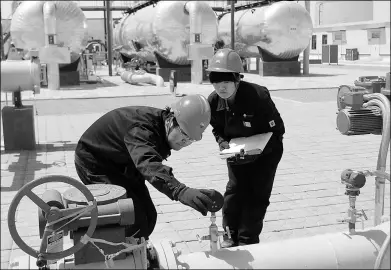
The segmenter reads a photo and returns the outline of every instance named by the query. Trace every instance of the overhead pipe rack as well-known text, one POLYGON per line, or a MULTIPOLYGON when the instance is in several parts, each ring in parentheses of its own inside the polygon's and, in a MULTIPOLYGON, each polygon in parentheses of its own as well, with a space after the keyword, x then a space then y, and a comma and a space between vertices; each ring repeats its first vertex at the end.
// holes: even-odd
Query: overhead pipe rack
MULTIPOLYGON (((81 10, 84 11, 106 11, 106 7, 102 6, 80 6, 81 10)), ((113 6, 109 9, 112 11, 124 11, 128 9, 128 7, 120 6, 113 6)))
MULTIPOLYGON (((282 1, 284 0, 264 0, 260 1, 255 1, 251 3, 242 5, 235 6, 234 10, 236 11, 254 8, 256 7, 260 7, 266 5, 276 2, 282 1)), ((216 8, 213 9, 216 11, 224 12, 218 16, 219 21, 220 19, 222 19, 220 18, 226 14, 231 12, 231 6, 227 6, 226 8, 218 8, 218 10, 216 10, 216 8)))
POLYGON ((126 9, 125 14, 133 14, 139 10, 149 6, 152 5, 154 5, 160 1, 158 0, 151 0, 153 1, 144 2, 146 3, 141 3, 133 7, 129 8, 126 9))

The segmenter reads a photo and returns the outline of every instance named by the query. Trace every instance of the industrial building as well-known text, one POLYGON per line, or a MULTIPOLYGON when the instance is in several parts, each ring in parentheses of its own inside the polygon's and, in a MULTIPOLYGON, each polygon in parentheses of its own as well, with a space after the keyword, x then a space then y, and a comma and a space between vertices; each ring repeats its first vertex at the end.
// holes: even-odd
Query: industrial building
POLYGON ((311 1, 311 10, 310 12, 314 27, 311 45, 310 57, 313 59, 321 59, 322 51, 322 46, 333 44, 338 45, 338 58, 342 60, 381 60, 389 62, 390 54, 390 1, 311 1), (349 55, 349 52, 353 53, 355 55, 349 55))

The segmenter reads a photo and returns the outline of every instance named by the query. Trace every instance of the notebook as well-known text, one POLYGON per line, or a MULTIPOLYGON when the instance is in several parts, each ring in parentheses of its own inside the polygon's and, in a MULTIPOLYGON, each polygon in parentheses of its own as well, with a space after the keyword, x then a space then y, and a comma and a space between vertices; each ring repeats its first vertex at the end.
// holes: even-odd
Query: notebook
POLYGON ((262 153, 273 133, 269 132, 267 133, 258 134, 248 137, 241 137, 232 139, 229 143, 230 147, 229 149, 225 149, 220 152, 220 158, 225 159, 240 153, 241 149, 244 149, 246 155, 256 155, 262 153))

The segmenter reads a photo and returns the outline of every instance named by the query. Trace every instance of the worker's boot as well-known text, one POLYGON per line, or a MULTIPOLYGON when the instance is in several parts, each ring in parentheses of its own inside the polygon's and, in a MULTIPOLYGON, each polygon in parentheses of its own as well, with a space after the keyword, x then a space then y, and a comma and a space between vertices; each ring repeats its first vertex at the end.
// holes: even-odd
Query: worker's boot
POLYGON ((221 246, 220 244, 221 248, 227 248, 234 247, 238 245, 233 239, 226 239, 228 240, 224 240, 221 244, 221 246))

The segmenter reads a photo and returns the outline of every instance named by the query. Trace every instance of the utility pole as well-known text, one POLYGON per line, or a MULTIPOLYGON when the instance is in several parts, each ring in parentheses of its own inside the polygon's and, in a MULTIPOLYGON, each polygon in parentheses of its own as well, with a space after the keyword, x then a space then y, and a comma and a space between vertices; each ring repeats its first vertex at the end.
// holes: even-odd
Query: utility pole
POLYGON ((111 1, 106 0, 105 2, 106 10, 106 19, 105 24, 106 22, 107 36, 106 34, 107 42, 107 46, 108 60, 109 76, 112 76, 112 58, 113 60, 112 53, 112 20, 111 5, 111 1))
POLYGON ((235 40, 235 30, 234 19, 235 5, 235 1, 233 0, 230 1, 231 7, 231 49, 234 50, 235 48, 234 44, 235 40))
MULTIPOLYGON (((308 75, 309 73, 309 60, 311 41, 313 39, 310 39, 310 41, 307 47, 304 51, 303 56, 303 73, 304 75, 308 75)), ((310 1, 306 0, 305 3, 305 7, 309 14, 310 12, 310 1)))

